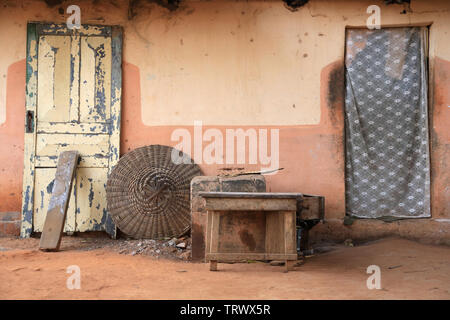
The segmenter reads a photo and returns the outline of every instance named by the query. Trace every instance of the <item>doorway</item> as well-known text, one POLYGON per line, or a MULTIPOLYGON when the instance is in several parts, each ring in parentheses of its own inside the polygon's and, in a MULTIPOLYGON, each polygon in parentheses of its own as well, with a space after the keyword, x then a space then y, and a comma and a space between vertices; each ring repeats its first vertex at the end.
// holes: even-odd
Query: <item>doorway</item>
POLYGON ((41 232, 43 227, 52 191, 58 158, 61 152, 69 150, 77 150, 80 156, 69 204, 64 228, 64 232, 105 231, 112 237, 116 237, 116 228, 107 212, 105 187, 108 175, 119 159, 120 131, 121 65, 122 32, 120 27, 84 25, 79 29, 70 30, 63 24, 29 23, 27 30, 26 115, 24 162, 22 221, 21 236, 28 237, 34 232, 41 232))
POLYGON ((377 30, 359 29, 348 29, 346 36, 346 56, 345 60, 346 86, 345 106, 346 182, 346 207, 347 215, 362 218, 376 218, 385 219, 430 217, 430 170, 428 124, 427 49, 428 27, 403 27, 401 28, 386 28, 377 30))

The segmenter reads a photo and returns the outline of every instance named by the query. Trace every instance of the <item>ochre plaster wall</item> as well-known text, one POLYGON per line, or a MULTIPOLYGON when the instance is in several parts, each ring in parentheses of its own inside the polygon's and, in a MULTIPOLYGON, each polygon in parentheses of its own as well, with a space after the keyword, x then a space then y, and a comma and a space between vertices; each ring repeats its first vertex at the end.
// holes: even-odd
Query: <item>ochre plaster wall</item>
MULTIPOLYGON (((227 128, 280 129, 279 160, 284 170, 266 178, 268 191, 289 191, 325 195, 327 222, 314 228, 312 234, 312 240, 329 239, 342 240, 348 237, 364 239, 390 235, 399 235, 418 239, 450 243, 449 141, 450 69, 450 3, 444 0, 422 1, 413 0, 409 8, 402 5, 384 5, 382 1, 345 1, 313 0, 295 12, 288 11, 281 1, 182 1, 178 9, 171 11, 150 1, 142 0, 133 8, 128 8, 128 1, 69 1, 50 7, 43 1, 0 1, 0 212, 21 210, 25 81, 26 31, 27 21, 65 22, 68 15, 59 13, 72 3, 81 6, 82 23, 95 24, 121 25, 124 31, 121 154, 140 146, 154 144, 177 145, 170 139, 174 129, 185 128, 193 133, 193 120, 203 120, 203 130, 216 127, 224 133, 227 128), (343 125, 343 68, 345 27, 364 27, 368 16, 366 9, 371 3, 381 6, 381 26, 430 25, 429 65, 432 178, 432 218, 391 223, 364 220, 347 227, 342 224, 345 212, 343 125)), ((202 169, 206 175, 213 175, 225 165, 202 165, 202 169)), ((258 169, 260 165, 246 165, 246 169, 258 169)))

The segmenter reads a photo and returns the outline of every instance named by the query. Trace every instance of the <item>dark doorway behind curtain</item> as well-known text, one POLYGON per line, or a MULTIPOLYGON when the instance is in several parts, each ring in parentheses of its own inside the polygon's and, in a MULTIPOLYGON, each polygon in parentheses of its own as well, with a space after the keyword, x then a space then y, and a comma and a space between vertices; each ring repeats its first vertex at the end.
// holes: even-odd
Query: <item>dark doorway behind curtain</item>
POLYGON ((363 218, 417 218, 430 217, 430 178, 427 97, 427 66, 426 62, 427 28, 415 27, 406 28, 388 28, 376 30, 348 29, 346 37, 346 87, 345 110, 346 140, 346 209, 348 215, 363 218))

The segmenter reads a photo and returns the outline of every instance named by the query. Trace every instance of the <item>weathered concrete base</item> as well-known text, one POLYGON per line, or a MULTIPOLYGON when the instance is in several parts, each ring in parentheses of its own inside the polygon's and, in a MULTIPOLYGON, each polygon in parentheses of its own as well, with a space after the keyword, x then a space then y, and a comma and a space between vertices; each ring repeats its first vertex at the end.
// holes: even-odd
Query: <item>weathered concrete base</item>
POLYGON ((21 216, 20 212, 0 212, 0 237, 19 236, 20 234, 21 220, 21 216))
POLYGON ((429 244, 443 244, 450 245, 450 219, 415 219, 401 220, 393 222, 384 222, 379 220, 359 219, 354 221, 352 225, 348 226, 343 224, 343 219, 335 219, 327 220, 325 215, 325 223, 319 223, 309 231, 309 239, 311 244, 323 242, 342 242, 349 238, 355 241, 365 241, 381 239, 381 238, 394 236, 418 241, 429 244))
POLYGON ((229 177, 207 176, 196 176, 191 182, 191 203, 192 223, 191 227, 192 247, 192 261, 204 261, 205 257, 205 238, 207 215, 203 198, 198 196, 198 193, 202 191, 211 192, 213 191, 218 192, 266 192, 266 185, 264 177, 261 175, 245 175, 247 176, 229 177))

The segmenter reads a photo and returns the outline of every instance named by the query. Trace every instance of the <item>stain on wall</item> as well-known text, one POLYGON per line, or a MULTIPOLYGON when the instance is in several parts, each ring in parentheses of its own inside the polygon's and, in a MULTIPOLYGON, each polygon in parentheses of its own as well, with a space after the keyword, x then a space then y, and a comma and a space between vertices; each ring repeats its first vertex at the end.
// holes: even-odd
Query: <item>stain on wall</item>
POLYGON ((344 64, 339 61, 333 63, 329 71, 328 80, 328 86, 326 95, 327 99, 327 105, 329 117, 333 126, 338 126, 339 122, 342 118, 344 102, 345 98, 345 79, 344 64))

